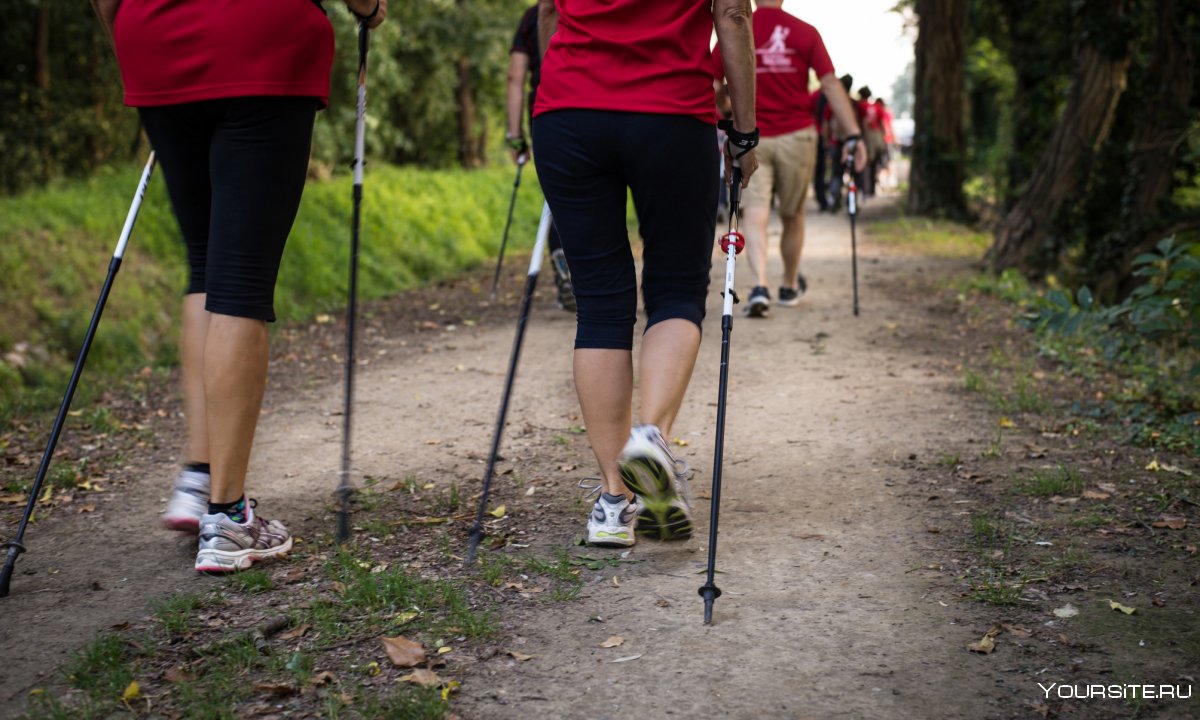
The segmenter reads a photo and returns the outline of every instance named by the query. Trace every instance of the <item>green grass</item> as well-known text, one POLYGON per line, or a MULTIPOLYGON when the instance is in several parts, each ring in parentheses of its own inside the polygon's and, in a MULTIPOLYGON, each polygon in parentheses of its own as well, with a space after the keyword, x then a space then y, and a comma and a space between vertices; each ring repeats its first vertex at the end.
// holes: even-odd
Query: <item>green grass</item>
POLYGON ((1076 470, 1059 464, 1056 468, 1035 470, 1030 476, 1017 479, 1016 486, 1021 492, 1038 497, 1045 497, 1075 495, 1082 491, 1084 483, 1076 470))
POLYGON ((940 452, 936 458, 935 463, 940 466, 953 468, 961 464, 961 457, 959 453, 944 452, 940 452))
POLYGON ((269 591, 274 585, 269 575, 265 570, 257 569, 251 569, 232 574, 227 580, 227 584, 239 591, 248 594, 255 594, 269 591))
POLYGON ((981 258, 991 242, 991 237, 986 233, 977 231, 953 222, 908 216, 895 219, 869 223, 868 232, 873 240, 882 244, 905 249, 915 254, 923 254, 937 257, 975 259, 981 258))
MULTIPOLYGON (((0 311, 5 319, 0 334, 0 358, 24 342, 22 367, 0 360, 0 429, 15 416, 57 405, 93 309, 142 167, 122 164, 102 170, 92 177, 0 199, 0 311)), ((512 168, 501 165, 478 171, 416 169, 372 162, 364 187, 359 297, 365 301, 455 275, 491 261, 497 251, 510 195, 512 168)), ((159 172, 152 179, 87 365, 90 382, 82 384, 75 407, 84 407, 106 378, 116 378, 145 365, 166 367, 176 364, 179 297, 186 275, 183 248, 159 172)), ((350 176, 341 174, 329 181, 309 182, 282 262, 275 305, 280 322, 305 321, 317 313, 335 311, 344 305, 351 198, 350 176)), ((531 248, 540 214, 541 194, 534 189, 518 194, 509 248, 531 248)), ((536 177, 526 173, 529 185, 536 185, 536 177)))
POLYGON ((130 682, 134 679, 133 672, 127 661, 127 646, 124 640, 117 635, 105 633, 100 635, 74 655, 63 669, 63 674, 73 686, 83 691, 95 702, 116 702, 130 682))
POLYGON ((193 612, 203 606, 203 599, 196 594, 186 593, 155 601, 150 605, 154 616, 160 624, 167 635, 173 637, 183 635, 188 631, 193 612))

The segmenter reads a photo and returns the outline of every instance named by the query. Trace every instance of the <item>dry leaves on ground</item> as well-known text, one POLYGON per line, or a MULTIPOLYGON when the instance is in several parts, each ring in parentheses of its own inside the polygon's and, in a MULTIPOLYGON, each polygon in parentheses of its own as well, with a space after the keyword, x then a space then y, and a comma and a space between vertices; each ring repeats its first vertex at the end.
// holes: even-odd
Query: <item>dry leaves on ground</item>
POLYGON ((604 648, 611 648, 619 646, 625 642, 623 637, 613 635, 598 645, 597 647, 604 648))
POLYGON ((402 636, 388 638, 384 637, 380 639, 391 662, 398 667, 413 667, 422 664, 426 661, 426 653, 421 643, 406 638, 402 636))

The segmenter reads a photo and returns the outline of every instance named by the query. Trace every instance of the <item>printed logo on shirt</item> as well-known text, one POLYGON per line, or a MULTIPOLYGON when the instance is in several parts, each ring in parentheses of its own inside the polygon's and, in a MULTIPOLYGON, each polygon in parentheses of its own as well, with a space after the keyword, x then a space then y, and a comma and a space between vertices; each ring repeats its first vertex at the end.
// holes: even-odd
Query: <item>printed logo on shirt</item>
POLYGON ((755 50, 760 62, 756 68, 757 73, 790 73, 798 71, 793 65, 791 56, 796 52, 787 46, 786 41, 791 30, 781 25, 776 25, 766 45, 755 50))

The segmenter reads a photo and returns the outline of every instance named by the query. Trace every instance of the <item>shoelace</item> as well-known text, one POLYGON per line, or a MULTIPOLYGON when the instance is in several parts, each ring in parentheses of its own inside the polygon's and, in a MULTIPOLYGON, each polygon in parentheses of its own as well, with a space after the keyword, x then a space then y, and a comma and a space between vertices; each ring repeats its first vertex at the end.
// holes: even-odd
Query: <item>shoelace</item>
POLYGON ((659 433, 658 440, 660 446, 674 466, 672 470, 674 477, 677 494, 682 498, 689 508, 693 505, 689 482, 692 472, 690 466, 685 460, 677 459, 670 450, 665 439, 659 433))
POLYGON ((595 476, 590 476, 582 479, 578 482, 578 487, 583 491, 581 499, 586 500, 593 498, 598 498, 603 488, 603 478, 595 476))

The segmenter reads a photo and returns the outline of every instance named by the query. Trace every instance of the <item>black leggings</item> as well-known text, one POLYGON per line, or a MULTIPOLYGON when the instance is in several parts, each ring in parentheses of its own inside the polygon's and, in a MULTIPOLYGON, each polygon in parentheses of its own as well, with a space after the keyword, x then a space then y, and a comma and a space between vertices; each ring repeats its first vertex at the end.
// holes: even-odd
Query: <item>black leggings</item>
POLYGON ((626 226, 626 187, 631 191, 644 245, 642 290, 648 328, 667 319, 683 318, 700 326, 704 316, 714 238, 719 162, 714 126, 691 117, 588 110, 562 110, 539 115, 532 124, 538 176, 561 237, 578 305, 575 348, 632 349, 637 309, 637 277, 626 226))
POLYGON ((282 253, 298 209, 306 176, 317 101, 310 97, 244 97, 139 109, 144 128, 157 154, 187 250, 190 273, 186 294, 207 293, 205 309, 214 313, 270 321, 275 319, 273 296, 282 253))

